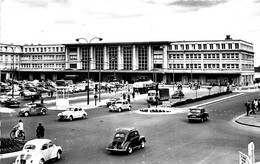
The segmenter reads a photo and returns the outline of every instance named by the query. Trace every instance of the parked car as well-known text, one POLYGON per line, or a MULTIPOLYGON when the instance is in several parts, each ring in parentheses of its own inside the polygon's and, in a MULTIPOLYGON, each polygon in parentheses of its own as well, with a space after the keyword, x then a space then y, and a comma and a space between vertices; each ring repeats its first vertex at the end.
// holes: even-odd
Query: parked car
POLYGON ((20 105, 20 103, 17 99, 13 98, 8 98, 5 102, 5 107, 19 107, 20 105))
POLYGON ((80 118, 85 119, 87 118, 87 112, 80 107, 68 107, 66 110, 60 113, 58 113, 58 120, 67 120, 72 121, 72 120, 80 118))
POLYGON ((0 98, 0 103, 3 104, 6 102, 9 97, 10 96, 5 95, 1 95, 0 98))
POLYGON ((200 120, 202 122, 206 121, 207 120, 208 120, 209 115, 205 110, 204 108, 190 108, 190 113, 189 111, 187 118, 188 116, 188 121, 196 120, 200 120))
POLYGON ((113 104, 115 104, 116 100, 117 101, 121 99, 117 97, 115 98, 110 98, 106 103, 107 108, 108 107, 113 104))
POLYGON ((146 141, 145 137, 140 135, 136 128, 129 127, 125 127, 123 128, 117 128, 116 130, 112 141, 106 149, 111 152, 126 152, 130 154, 132 153, 133 149, 140 148, 140 149, 145 147, 145 143, 146 141))
POLYGON ((22 91, 21 90, 21 95, 25 97, 23 98, 27 97, 31 97, 30 98, 34 97, 35 98, 39 98, 41 96, 41 92, 40 91, 36 91, 36 89, 30 88, 31 89, 26 89, 22 91))
POLYGON ((184 96, 184 94, 182 90, 178 89, 179 90, 175 90, 171 97, 172 99, 177 98, 183 98, 184 96))
POLYGON ((120 112, 124 110, 126 110, 130 111, 132 107, 130 103, 126 100, 119 100, 117 101, 113 104, 109 106, 109 110, 110 112, 112 111, 116 111, 120 112))
POLYGON ((19 112, 19 114, 18 112, 19 116, 26 116, 26 117, 30 115, 46 115, 48 110, 43 104, 39 103, 28 103, 26 108, 22 108, 19 112))
POLYGON ((47 139, 34 139, 29 141, 24 145, 24 146, 22 150, 16 158, 14 164, 24 164, 28 163, 33 164, 42 164, 48 161, 53 159, 57 160, 61 160, 62 148, 63 147, 55 145, 51 140, 47 139))

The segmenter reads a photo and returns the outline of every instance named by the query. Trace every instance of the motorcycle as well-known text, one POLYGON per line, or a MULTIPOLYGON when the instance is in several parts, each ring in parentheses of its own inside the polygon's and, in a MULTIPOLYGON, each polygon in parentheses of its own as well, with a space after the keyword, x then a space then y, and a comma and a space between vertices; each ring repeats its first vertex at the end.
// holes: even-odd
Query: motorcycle
MULTIPOLYGON (((20 131, 18 135, 17 139, 24 140, 25 140, 25 132, 24 131, 20 131)), ((16 139, 15 134, 17 130, 17 128, 14 128, 10 133, 10 138, 12 139, 16 139)))

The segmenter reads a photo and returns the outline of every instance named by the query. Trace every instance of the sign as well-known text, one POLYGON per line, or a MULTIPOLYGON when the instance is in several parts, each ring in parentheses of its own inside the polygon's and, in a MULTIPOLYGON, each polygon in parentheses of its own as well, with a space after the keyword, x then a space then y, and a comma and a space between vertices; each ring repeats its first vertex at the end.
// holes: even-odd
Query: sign
POLYGON ((249 158, 250 157, 245 154, 239 151, 239 164, 251 164, 249 158))
POLYGON ((248 154, 251 164, 254 164, 255 162, 255 156, 254 151, 255 147, 253 142, 250 142, 248 145, 248 154))

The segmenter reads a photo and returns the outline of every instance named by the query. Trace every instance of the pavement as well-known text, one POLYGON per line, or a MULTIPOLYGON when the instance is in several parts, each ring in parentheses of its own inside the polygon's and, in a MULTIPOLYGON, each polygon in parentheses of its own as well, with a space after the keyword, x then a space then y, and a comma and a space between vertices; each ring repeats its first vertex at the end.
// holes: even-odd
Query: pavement
MULTIPOLYGON (((245 115, 247 114, 243 114, 239 116, 234 119, 236 123, 252 127, 256 127, 260 128, 260 110, 255 112, 257 113, 256 114, 252 114, 248 116, 245 115)), ((207 104, 214 103, 217 101, 221 101, 231 97, 237 96, 241 94, 243 94, 243 92, 259 92, 260 90, 259 89, 255 87, 249 86, 250 87, 238 88, 232 91, 235 92, 239 92, 239 94, 212 101, 198 105, 196 106, 202 106, 207 104)), ((74 106, 82 106, 83 109, 88 109, 97 108, 95 107, 106 105, 107 99, 105 99, 100 101, 98 99, 95 103, 95 101, 90 101, 88 106, 85 102, 74 104, 72 105, 74 106)), ((15 153, 0 154, 0 159, 3 158, 8 158, 16 156, 20 153, 18 152, 13 152, 15 153)), ((146 100, 146 94, 142 95, 136 94, 134 100, 131 95, 131 101, 141 100, 142 99, 146 100)), ((14 112, 13 109, 1 107, 0 109, 0 113, 10 113, 14 112)), ((193 92, 189 88, 185 87, 183 89, 184 94, 188 94, 188 92, 193 92)), ((47 100, 43 102, 46 103, 56 102, 56 99, 52 100, 47 100)), ((51 110, 57 110, 56 106, 55 106, 48 108, 51 110)), ((209 89, 203 88, 198 90, 198 92, 204 91, 209 89)), ((118 92, 116 93, 111 93, 111 94, 115 94, 115 96, 122 94, 122 92, 118 92)), ((69 99, 77 99, 80 97, 72 97, 69 99)), ((165 107, 158 106, 160 109, 160 107, 165 109, 165 107)), ((260 162, 256 162, 255 164, 260 164, 260 162)), ((218 92, 218 89, 216 89, 215 92, 218 92)), ((210 92, 214 94, 214 91, 210 92)), ((108 94, 110 93, 102 93, 104 94, 108 94)), ((181 109, 177 107, 176 109, 181 109)), ((176 113, 180 113, 178 112, 173 112, 176 113)), ((181 100, 185 100, 185 97, 184 99, 181 100)))

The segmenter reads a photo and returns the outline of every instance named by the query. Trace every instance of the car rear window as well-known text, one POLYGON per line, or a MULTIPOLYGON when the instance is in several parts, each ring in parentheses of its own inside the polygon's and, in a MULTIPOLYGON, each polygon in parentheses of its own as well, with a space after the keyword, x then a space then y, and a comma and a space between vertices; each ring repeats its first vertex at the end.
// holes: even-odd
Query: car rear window
POLYGON ((37 147, 34 145, 25 145, 24 149, 31 149, 33 150, 37 147))

